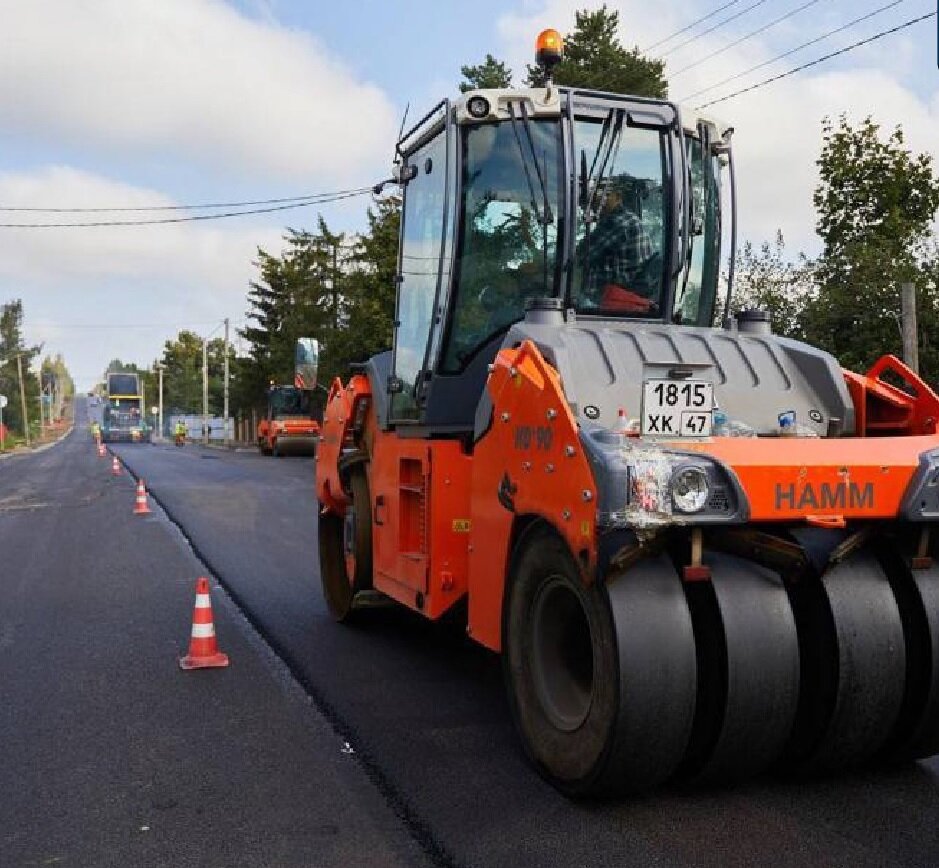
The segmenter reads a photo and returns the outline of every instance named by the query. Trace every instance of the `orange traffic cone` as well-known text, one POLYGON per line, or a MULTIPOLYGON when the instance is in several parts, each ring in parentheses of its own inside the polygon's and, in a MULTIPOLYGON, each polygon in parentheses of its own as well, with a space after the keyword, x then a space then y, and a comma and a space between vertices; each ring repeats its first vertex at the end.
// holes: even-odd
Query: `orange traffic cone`
POLYGON ((99 441, 97 447, 97 451, 98 457, 102 458, 106 457, 107 452, 105 447, 103 443, 99 441))
POLYGON ((114 456, 112 462, 112 467, 111 471, 112 475, 116 476, 121 475, 121 467, 119 462, 117 456, 114 456))
POLYGON ((183 670, 229 666, 228 656, 218 651, 213 621, 209 591, 208 579, 204 577, 197 578, 195 603, 189 653, 178 661, 183 670))
POLYGON ((136 500, 134 510, 134 515, 147 515, 152 513, 148 505, 147 494, 143 480, 139 479, 137 484, 136 493, 136 500))

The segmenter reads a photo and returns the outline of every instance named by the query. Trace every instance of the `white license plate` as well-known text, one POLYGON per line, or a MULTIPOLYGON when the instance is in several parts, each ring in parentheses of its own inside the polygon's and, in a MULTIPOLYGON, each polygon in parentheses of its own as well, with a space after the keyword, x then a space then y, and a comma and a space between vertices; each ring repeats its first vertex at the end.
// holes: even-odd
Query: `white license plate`
POLYGON ((646 380, 643 385, 641 431, 642 436, 674 438, 708 437, 711 433, 714 403, 713 384, 698 380, 646 380))

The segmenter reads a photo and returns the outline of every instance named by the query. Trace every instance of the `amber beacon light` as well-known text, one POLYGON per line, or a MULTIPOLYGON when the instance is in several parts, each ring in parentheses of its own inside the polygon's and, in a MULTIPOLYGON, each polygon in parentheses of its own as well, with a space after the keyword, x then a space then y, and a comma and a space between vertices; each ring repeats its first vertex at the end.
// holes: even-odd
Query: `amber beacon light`
POLYGON ((554 66, 563 58, 563 39, 556 29, 546 29, 539 34, 536 41, 536 61, 549 75, 554 66))

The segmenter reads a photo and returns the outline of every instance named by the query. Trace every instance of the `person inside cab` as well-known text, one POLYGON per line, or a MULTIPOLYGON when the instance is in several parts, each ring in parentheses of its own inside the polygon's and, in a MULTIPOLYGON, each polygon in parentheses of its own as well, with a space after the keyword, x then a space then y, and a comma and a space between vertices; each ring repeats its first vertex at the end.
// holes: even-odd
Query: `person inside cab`
POLYGON ((645 272, 654 255, 653 245, 642 221, 626 205, 621 187, 615 184, 607 190, 601 204, 598 217, 587 238, 582 243, 582 252, 585 257, 587 293, 603 311, 642 314, 653 312, 653 300, 649 297, 645 272))

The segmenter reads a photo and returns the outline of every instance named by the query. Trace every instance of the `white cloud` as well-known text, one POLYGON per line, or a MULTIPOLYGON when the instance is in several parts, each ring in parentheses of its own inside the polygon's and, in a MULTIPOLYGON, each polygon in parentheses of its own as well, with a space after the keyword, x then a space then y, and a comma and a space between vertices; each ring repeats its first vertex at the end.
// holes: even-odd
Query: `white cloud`
MULTIPOLYGON (((846 112, 854 122, 870 115, 887 130, 902 124, 909 148, 939 154, 939 86, 928 100, 920 98, 902 82, 900 76, 918 70, 928 59, 912 35, 889 37, 851 55, 853 68, 832 73, 823 65, 709 109, 735 126, 735 156, 738 172, 742 237, 758 241, 773 238, 778 227, 783 231, 791 254, 803 249, 811 254, 818 251, 812 195, 816 182, 822 118, 846 112)), ((534 37, 541 28, 554 27, 566 33, 574 27, 574 11, 587 5, 581 0, 548 0, 524 13, 505 14, 497 24, 508 63, 518 72, 530 61, 534 37)), ((609 4, 620 10, 621 37, 625 45, 647 46, 711 10, 703 5, 651 5, 637 0, 609 4)), ((756 38, 674 78, 670 95, 678 99, 773 57, 782 50, 756 38)), ((890 16, 874 20, 867 30, 849 31, 840 38, 783 61, 691 101, 699 103, 743 87, 870 34, 885 25, 890 16)), ((668 69, 678 70, 723 47, 735 37, 771 19, 742 17, 739 31, 723 30, 667 56, 668 69)), ((788 48, 855 17, 859 11, 848 6, 831 25, 809 15, 791 21, 805 26, 790 30, 783 42, 788 48)), ((928 70, 932 77, 934 58, 930 56, 928 70)))
POLYGON ((219 0, 90 0, 0 0, 3 46, 0 56, 0 127, 5 134, 116 153, 153 154, 267 178, 275 176, 298 183, 327 185, 357 183, 384 169, 396 129, 394 108, 379 87, 360 81, 312 35, 244 15, 219 0))
MULTIPOLYGON (((83 388, 115 356, 145 364, 157 356, 164 340, 183 327, 206 332, 228 315, 236 322, 242 319, 248 282, 256 273, 252 263, 259 245, 273 252, 280 251, 282 230, 278 226, 244 220, 152 226, 75 229, 0 229, 0 300, 21 296, 24 302, 28 338, 46 344, 47 351, 62 352, 83 388), (133 329, 112 329, 115 323, 133 324, 133 329)), ((35 172, 0 174, 0 202, 27 201, 38 207, 73 203, 104 203, 116 207, 174 204, 162 194, 64 167, 50 167, 35 172)), ((46 222, 51 216, 6 212, 4 220, 46 222)), ((86 215, 58 215, 66 220, 92 219, 86 215)))

